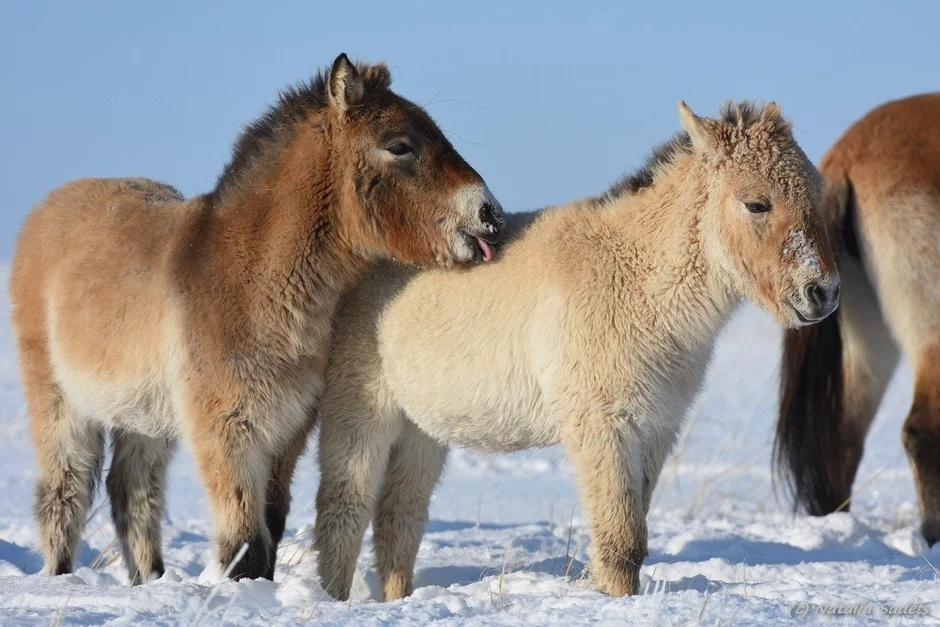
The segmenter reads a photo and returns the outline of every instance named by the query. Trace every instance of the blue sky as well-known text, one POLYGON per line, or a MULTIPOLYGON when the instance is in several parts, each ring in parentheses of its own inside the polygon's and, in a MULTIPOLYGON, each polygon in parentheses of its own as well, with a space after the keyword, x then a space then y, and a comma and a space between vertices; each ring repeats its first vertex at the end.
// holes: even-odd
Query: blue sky
POLYGON ((797 139, 815 161, 853 120, 882 101, 940 88, 940 2, 795 2, 506 2, 425 3, 358 0, 343 2, 48 2, 0 2, 0 258, 9 258, 17 229, 27 212, 52 188, 77 177, 143 175, 171 182, 188 195, 208 191, 227 159, 236 133, 273 101, 278 89, 314 73, 342 51, 365 60, 385 60, 393 69, 395 90, 427 108, 509 210, 529 209, 600 192, 625 171, 641 164, 648 150, 677 130, 676 101, 682 97, 700 114, 712 114, 729 97, 777 101, 795 124, 797 139))

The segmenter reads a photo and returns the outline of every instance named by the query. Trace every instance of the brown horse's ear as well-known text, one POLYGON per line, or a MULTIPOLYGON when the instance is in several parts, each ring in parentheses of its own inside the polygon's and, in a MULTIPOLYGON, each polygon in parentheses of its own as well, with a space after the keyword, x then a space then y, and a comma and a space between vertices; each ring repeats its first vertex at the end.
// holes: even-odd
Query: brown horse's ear
POLYGON ((678 105, 679 111, 679 118, 682 128, 688 133, 692 140, 693 146, 698 152, 710 150, 716 147, 717 139, 711 127, 710 120, 703 119, 698 117, 685 102, 680 100, 678 105))
POLYGON ((776 102, 771 101, 762 108, 760 121, 773 131, 780 132, 790 132, 792 129, 790 122, 783 117, 781 109, 776 102))
POLYGON ((782 120, 782 115, 780 107, 775 101, 771 101, 762 108, 761 115, 761 119, 765 121, 778 121, 782 120))
POLYGON ((345 53, 341 53, 333 63, 328 80, 328 94, 331 105, 341 114, 343 114, 351 107, 357 106, 362 100, 364 93, 364 83, 358 70, 345 53))

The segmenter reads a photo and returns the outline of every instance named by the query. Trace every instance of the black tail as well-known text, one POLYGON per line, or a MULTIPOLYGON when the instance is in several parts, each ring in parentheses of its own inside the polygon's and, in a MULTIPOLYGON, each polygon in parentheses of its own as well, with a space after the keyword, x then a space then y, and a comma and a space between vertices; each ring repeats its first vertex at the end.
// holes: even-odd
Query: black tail
MULTIPOLYGON (((847 472, 841 437, 845 421, 844 392, 843 348, 839 309, 834 314, 814 326, 785 330, 781 371, 780 403, 773 458, 775 473, 793 496, 795 509, 804 508, 810 515, 822 515, 847 508, 854 470, 847 472)), ((838 260, 843 245, 847 254, 858 255, 858 244, 853 225, 851 185, 844 179, 828 180, 823 203, 829 234, 838 260)))

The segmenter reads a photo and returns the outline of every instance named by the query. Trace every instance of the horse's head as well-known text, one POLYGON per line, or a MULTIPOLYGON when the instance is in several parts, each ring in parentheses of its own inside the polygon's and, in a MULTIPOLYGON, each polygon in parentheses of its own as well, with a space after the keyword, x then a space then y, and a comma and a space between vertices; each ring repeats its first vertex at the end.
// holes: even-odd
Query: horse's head
POLYGON ((420 265, 444 265, 473 261, 489 261, 494 256, 494 247, 504 222, 502 209, 477 172, 461 157, 428 114, 419 106, 390 91, 391 78, 386 65, 356 66, 342 53, 334 62, 325 84, 329 104, 330 140, 333 160, 343 170, 333 172, 338 181, 344 221, 354 240, 351 244, 367 255, 387 256, 408 263, 420 265))
POLYGON ((758 109, 745 102, 736 106, 726 105, 721 119, 698 118, 683 102, 679 105, 680 122, 690 137, 694 153, 705 162, 708 208, 701 226, 707 253, 729 278, 734 288, 769 311, 785 326, 800 326, 820 321, 833 312, 839 304, 840 280, 820 203, 824 180, 793 138, 790 124, 782 118, 778 106, 772 103, 758 109))

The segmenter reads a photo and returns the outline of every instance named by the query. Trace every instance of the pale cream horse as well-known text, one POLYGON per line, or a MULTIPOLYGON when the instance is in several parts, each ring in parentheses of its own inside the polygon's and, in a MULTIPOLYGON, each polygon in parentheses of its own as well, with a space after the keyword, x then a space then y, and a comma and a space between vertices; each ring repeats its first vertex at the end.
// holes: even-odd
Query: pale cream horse
POLYGON ((716 335, 743 297, 766 308, 784 326, 799 326, 822 320, 838 306, 840 281, 820 212, 822 178, 792 137, 791 129, 774 103, 759 109, 746 103, 726 108, 721 119, 701 119, 680 103, 680 121, 685 131, 653 154, 646 168, 622 181, 602 196, 515 219, 514 235, 497 263, 452 273, 408 271, 385 264, 346 297, 338 321, 324 395, 315 541, 322 584, 333 597, 347 599, 363 534, 373 518, 376 562, 385 600, 410 594, 417 550, 427 520, 429 498, 441 472, 448 443, 496 453, 563 443, 575 470, 592 537, 591 569, 596 588, 613 595, 634 594, 647 548, 646 516, 655 483, 704 375, 716 335))

